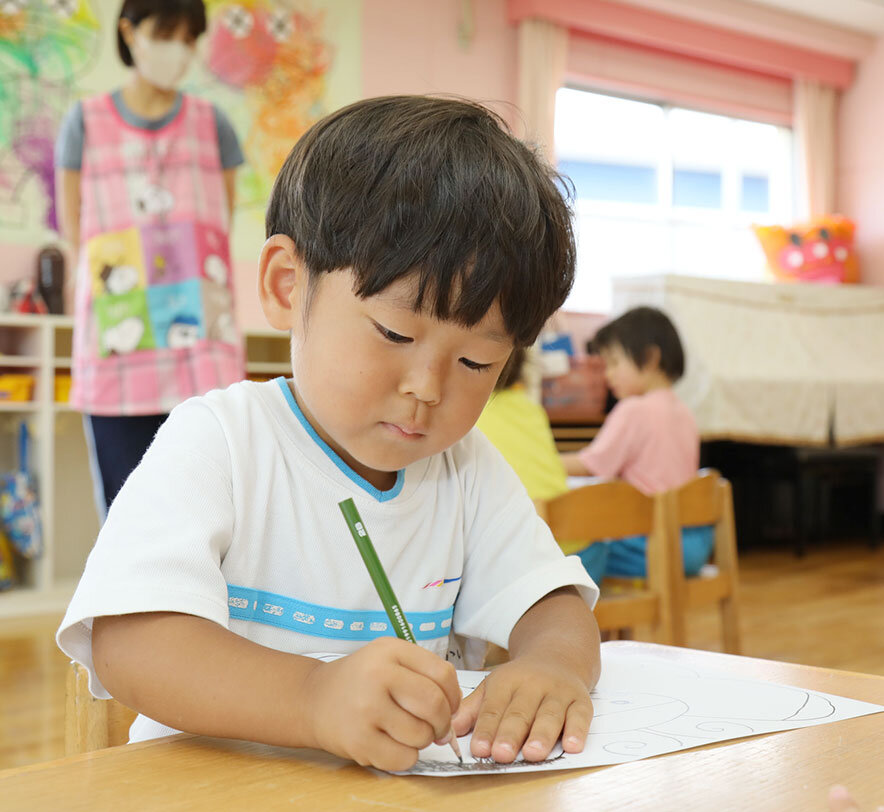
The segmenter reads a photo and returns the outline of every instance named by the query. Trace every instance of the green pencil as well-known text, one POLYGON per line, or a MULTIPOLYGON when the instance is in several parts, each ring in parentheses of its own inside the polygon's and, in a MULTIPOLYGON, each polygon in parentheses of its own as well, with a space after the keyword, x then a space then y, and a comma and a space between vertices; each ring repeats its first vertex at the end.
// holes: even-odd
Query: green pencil
MULTIPOLYGON (((417 642, 397 599, 352 498, 348 498, 338 503, 342 513, 376 590, 379 596, 397 637, 413 643, 417 642)), ((450 734, 450 743, 453 751, 461 763, 463 762, 457 739, 452 730, 450 734)))

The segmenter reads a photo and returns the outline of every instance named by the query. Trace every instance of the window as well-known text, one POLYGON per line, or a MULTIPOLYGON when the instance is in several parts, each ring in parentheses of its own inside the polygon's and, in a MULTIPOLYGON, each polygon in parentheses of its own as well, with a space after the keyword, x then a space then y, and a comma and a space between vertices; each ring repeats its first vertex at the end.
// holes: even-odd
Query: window
POLYGON ((668 272, 756 281, 764 277, 764 258, 750 224, 789 221, 792 216, 792 132, 785 127, 562 87, 556 97, 555 143, 559 171, 574 183, 578 262, 577 280, 565 308, 585 312, 607 312, 611 309, 612 281, 616 277, 668 272))

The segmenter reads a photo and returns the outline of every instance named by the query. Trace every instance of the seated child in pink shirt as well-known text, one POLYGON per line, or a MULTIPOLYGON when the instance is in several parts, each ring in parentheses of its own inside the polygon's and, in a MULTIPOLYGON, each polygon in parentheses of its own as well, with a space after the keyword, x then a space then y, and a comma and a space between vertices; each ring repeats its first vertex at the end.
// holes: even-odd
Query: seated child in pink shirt
MULTIPOLYGON (((629 311, 600 329, 592 343, 605 361, 605 377, 618 402, 607 418, 593 442, 581 451, 561 455, 568 474, 622 478, 648 495, 680 487, 695 475, 699 466, 699 437, 693 415, 671 389, 684 372, 684 352, 676 329, 665 314, 654 308, 640 307, 629 311)), ((645 576, 645 537, 635 537, 610 542, 606 574, 621 576, 645 576)), ((694 576, 709 558, 713 544, 712 527, 684 528, 682 537, 685 573, 694 576)))

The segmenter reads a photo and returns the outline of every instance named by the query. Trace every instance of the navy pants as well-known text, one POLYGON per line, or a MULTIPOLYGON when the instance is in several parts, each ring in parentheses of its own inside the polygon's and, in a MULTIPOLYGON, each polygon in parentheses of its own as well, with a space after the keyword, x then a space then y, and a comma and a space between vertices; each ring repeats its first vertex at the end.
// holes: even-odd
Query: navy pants
POLYGON ((84 427, 90 458, 97 508, 103 521, 112 502, 127 478, 140 461, 159 428, 167 418, 166 414, 131 416, 106 416, 84 415, 84 427))

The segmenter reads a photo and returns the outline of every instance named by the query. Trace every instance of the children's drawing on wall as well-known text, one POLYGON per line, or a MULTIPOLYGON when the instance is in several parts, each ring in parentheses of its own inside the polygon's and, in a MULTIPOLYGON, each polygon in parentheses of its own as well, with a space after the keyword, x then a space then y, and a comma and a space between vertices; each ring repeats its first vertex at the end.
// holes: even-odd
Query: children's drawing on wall
POLYGON ((238 92, 225 109, 244 128, 240 133, 247 157, 248 171, 242 173, 241 187, 244 205, 264 205, 276 174, 296 138, 325 113, 325 90, 326 78, 334 53, 334 46, 328 37, 325 11, 291 8, 277 2, 256 0, 248 4, 208 2, 209 20, 203 64, 208 73, 221 84, 238 92))
POLYGON ((0 239, 5 237, 4 231, 36 233, 57 227, 54 193, 53 147, 59 124, 71 100, 79 95, 78 85, 96 64, 100 27, 93 3, 88 0, 6 0, 0 4, 0 239))
MULTIPOLYGON (((360 91, 361 0, 206 0, 208 29, 199 44, 197 56, 180 89, 213 101, 233 122, 247 161, 237 174, 237 207, 232 240, 233 258, 252 258, 263 241, 263 213, 275 175, 296 139, 321 116, 358 98, 360 91)), ((54 198, 53 146, 64 114, 77 99, 117 88, 127 80, 116 54, 116 29, 120 0, 5 0, 0 3, 0 241, 43 243, 57 226, 54 198)), ((146 187, 136 203, 153 213, 169 209, 166 192, 146 187)), ((222 273, 217 262, 206 274, 222 273)))
POLYGON ((275 176, 296 139, 324 114, 359 97, 359 36, 360 0, 344 2, 320 1, 241 0, 238 4, 221 0, 207 0, 208 28, 192 85, 195 92, 221 106, 235 124, 247 161, 237 177, 237 216, 234 224, 233 257, 253 257, 263 241, 263 214, 275 176))

